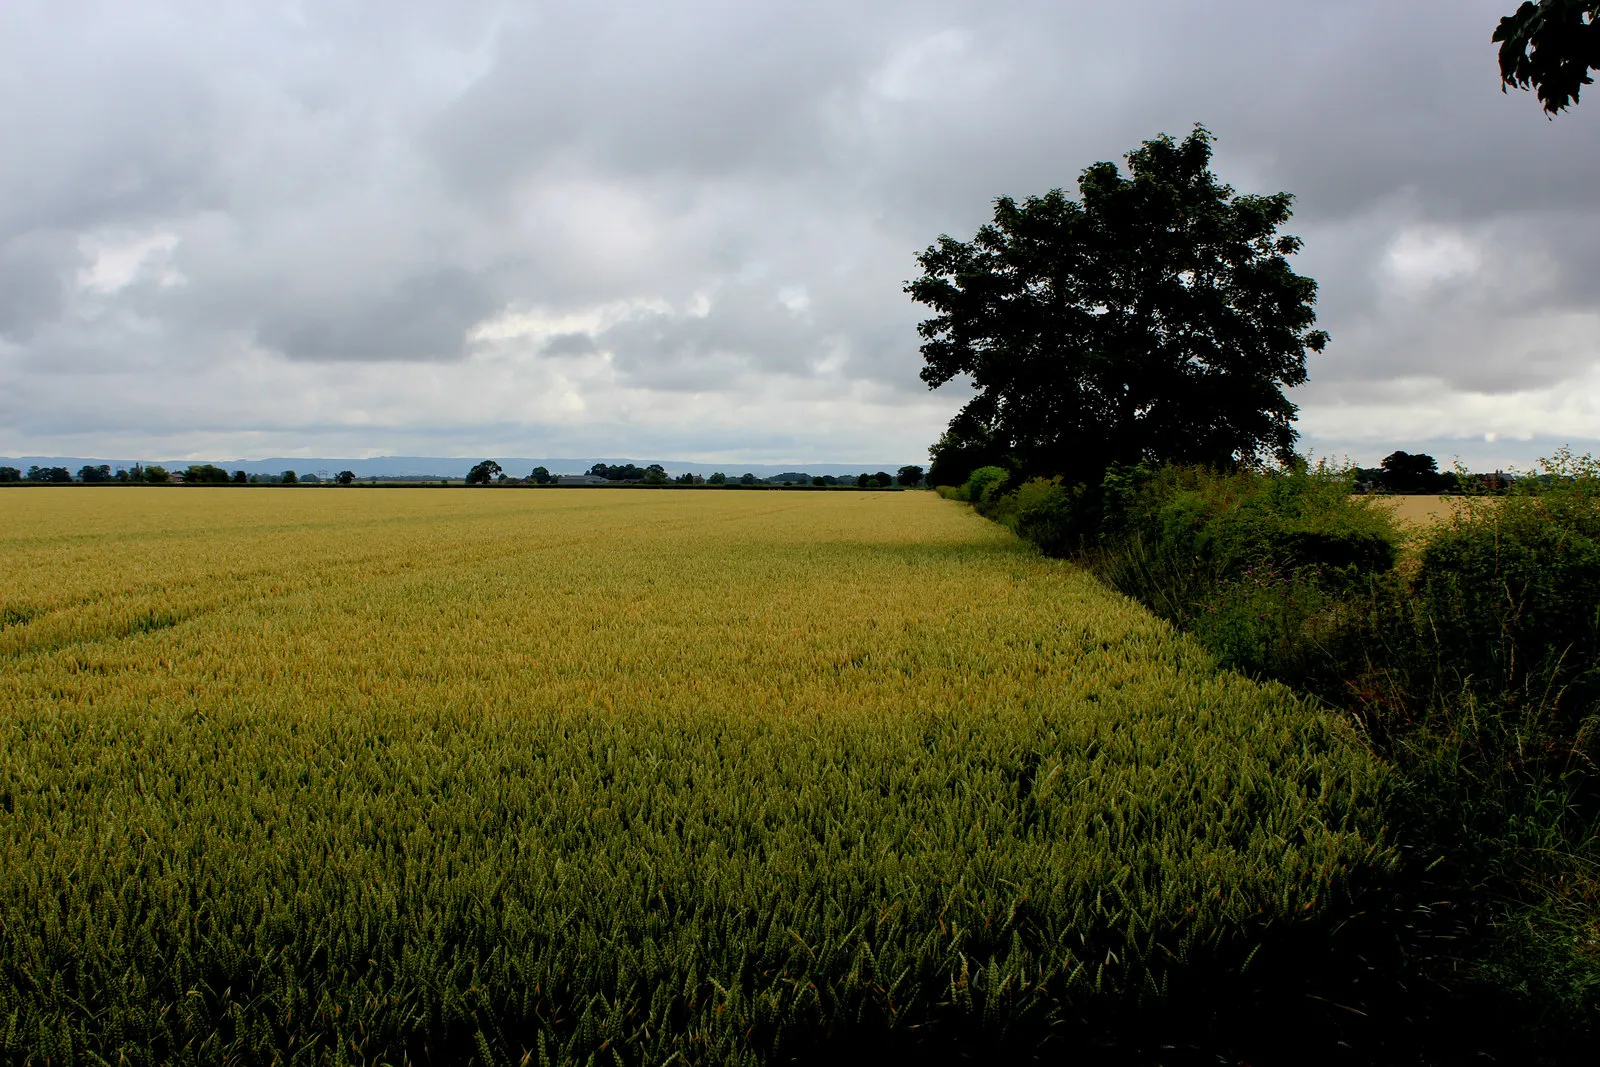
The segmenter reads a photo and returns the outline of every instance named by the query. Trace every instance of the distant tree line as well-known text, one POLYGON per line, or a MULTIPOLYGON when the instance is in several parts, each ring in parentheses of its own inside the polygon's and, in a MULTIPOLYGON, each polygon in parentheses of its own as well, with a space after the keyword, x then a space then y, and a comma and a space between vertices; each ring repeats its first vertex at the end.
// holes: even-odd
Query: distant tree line
MULTIPOLYGON (((326 476, 289 470, 273 475, 248 474, 242 470, 229 471, 214 464, 194 464, 179 472, 155 464, 113 469, 109 464, 85 465, 75 475, 65 467, 32 466, 26 470, 0 465, 0 483, 70 484, 307 485, 321 484, 326 476)), ((750 472, 734 477, 719 471, 707 476, 687 472, 671 477, 659 463, 642 466, 631 463, 616 465, 596 463, 585 474, 620 484, 666 485, 755 486, 760 485, 830 487, 839 486, 880 489, 896 486, 915 487, 924 484, 924 468, 906 464, 894 476, 885 471, 838 476, 792 471, 761 478, 750 472)), ((497 461, 488 458, 472 466, 464 480, 467 485, 558 485, 561 478, 542 465, 534 468, 526 478, 511 478, 497 461)), ((357 478, 353 471, 343 470, 330 480, 340 485, 352 485, 357 478)))
MULTIPOLYGON (((895 475, 885 471, 863 472, 858 475, 812 475, 806 472, 790 471, 762 478, 749 471, 736 477, 720 471, 707 475, 686 472, 670 476, 661 464, 638 465, 634 463, 612 464, 601 462, 593 465, 584 473, 585 477, 603 479, 617 484, 666 485, 749 486, 770 485, 774 486, 849 487, 884 489, 897 485, 909 488, 924 485, 924 468, 918 465, 903 465, 895 475)), ((560 485, 562 477, 542 465, 536 467, 524 478, 509 477, 497 461, 486 459, 474 465, 465 478, 467 485, 560 485)))
POLYGON ((1499 491, 1509 486, 1512 477, 1502 472, 1465 474, 1454 471, 1440 471, 1433 456, 1426 454, 1413 454, 1398 450, 1385 457, 1377 468, 1355 468, 1354 475, 1356 487, 1366 491, 1378 491, 1399 494, 1447 494, 1468 491, 1499 491))
POLYGON ((651 464, 643 469, 632 463, 621 465, 609 465, 602 462, 594 464, 586 473, 591 476, 618 482, 642 482, 648 484, 667 484, 668 478, 661 464, 651 464))
MULTIPOLYGON (((291 469, 276 475, 253 475, 241 470, 230 471, 212 464, 194 464, 179 472, 170 471, 162 465, 136 464, 129 468, 112 468, 109 464, 83 465, 75 475, 66 467, 30 466, 26 472, 10 466, 0 466, 0 483, 164 485, 169 484, 209 485, 320 484, 321 478, 314 474, 299 475, 291 469)), ((357 476, 351 471, 345 469, 331 479, 341 485, 351 485, 357 476)))

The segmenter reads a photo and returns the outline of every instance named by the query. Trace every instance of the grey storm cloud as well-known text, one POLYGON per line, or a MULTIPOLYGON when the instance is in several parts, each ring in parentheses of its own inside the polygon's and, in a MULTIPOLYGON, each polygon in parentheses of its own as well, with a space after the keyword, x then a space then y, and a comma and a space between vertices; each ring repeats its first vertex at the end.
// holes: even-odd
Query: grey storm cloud
POLYGON ((76 263, 76 250, 70 234, 59 231, 32 230, 16 235, 0 244, 0 337, 19 342, 28 341, 39 324, 53 320, 62 312, 64 279, 76 263))
POLYGON ((407 432, 472 451, 513 438, 587 440, 594 427, 637 427, 639 441, 721 449, 738 438, 831 441, 926 442, 963 398, 955 385, 930 398, 918 379, 917 310, 901 292, 919 250, 944 233, 966 237, 987 218, 993 198, 1071 186, 1084 166, 1202 121, 1218 135, 1217 169, 1243 191, 1294 191, 1303 270, 1320 281, 1322 322, 1335 338, 1298 394, 1308 431, 1354 446, 1391 432, 1448 437, 1545 432, 1551 395, 1600 406, 1600 215, 1591 178, 1600 168, 1600 103, 1546 121, 1526 94, 1500 94, 1490 31, 1513 0, 1357 0, 1323 5, 1145 0, 1115 5, 1019 0, 862 4, 408 2, 349 0, 307 5, 152 0, 138 5, 73 1, 0 10, 0 383, 0 449, 42 451, 46 439, 181 441, 188 426, 207 447, 281 448, 281 434, 374 435, 370 448, 406 449, 407 432), (218 397, 241 379, 269 383, 248 403, 218 397), (500 383, 455 391, 451 373, 500 383), (113 389, 71 391, 74 376, 113 389))
POLYGON ((705 175, 750 169, 796 173, 831 164, 830 103, 854 95, 883 44, 877 37, 894 7, 823 2, 807 5, 753 5, 724 0, 696 5, 648 4, 547 6, 524 24, 508 26, 497 40, 493 69, 437 116, 426 138, 443 170, 469 191, 517 180, 530 167, 573 153, 611 173, 705 175))
POLYGON ((581 332, 570 332, 554 335, 548 340, 541 350, 543 354, 552 356, 569 355, 588 355, 598 351, 598 347, 592 334, 581 332))
POLYGON ((454 359, 461 355, 466 332, 498 306, 485 281, 461 268, 428 269, 402 279, 374 297, 344 299, 316 306, 294 305, 276 311, 260 324, 256 336, 262 344, 291 358, 318 361, 402 361, 454 359))

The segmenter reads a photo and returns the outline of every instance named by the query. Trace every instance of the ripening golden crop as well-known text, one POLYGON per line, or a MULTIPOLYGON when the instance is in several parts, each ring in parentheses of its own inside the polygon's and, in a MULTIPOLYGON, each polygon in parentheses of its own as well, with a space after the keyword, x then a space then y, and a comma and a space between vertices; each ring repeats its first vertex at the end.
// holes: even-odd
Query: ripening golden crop
POLYGON ((1375 814, 1381 772, 1339 725, 1283 690, 1217 671, 1198 646, 1069 566, 1038 557, 1002 529, 931 493, 134 487, 0 491, 0 1058, 55 1062, 586 1062, 770 1062, 834 1038, 1022 1040, 1085 1024, 1102 1006, 1160 1002, 1174 982, 1224 995, 1252 955, 1333 917, 1354 886, 1391 863, 1375 814))

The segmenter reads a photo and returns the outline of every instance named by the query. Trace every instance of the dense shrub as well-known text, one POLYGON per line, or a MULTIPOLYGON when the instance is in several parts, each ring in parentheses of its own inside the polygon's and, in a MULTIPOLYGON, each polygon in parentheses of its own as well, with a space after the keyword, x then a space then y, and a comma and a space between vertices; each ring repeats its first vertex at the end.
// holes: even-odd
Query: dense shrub
POLYGON ((1416 593, 1439 631, 1440 653, 1447 665, 1482 697, 1503 693, 1517 705, 1542 704, 1569 729, 1575 729, 1600 700, 1600 496, 1600 477, 1564 477, 1480 506, 1462 510, 1430 539, 1422 554, 1416 593))
POLYGON ((1351 496, 1348 473, 1325 466, 1298 466, 1277 471, 1220 473, 1189 467, 1114 472, 1100 494, 1098 547, 1088 556, 1095 570, 1115 588, 1148 604, 1164 617, 1199 634, 1224 666, 1299 682, 1320 669, 1320 652, 1343 616, 1337 605, 1350 591, 1394 567, 1401 537, 1389 515, 1363 498, 1351 496))
POLYGON ((1060 479, 1045 479, 1039 478, 1023 484, 1010 499, 1014 501, 1014 512, 1011 525, 1021 537, 1037 545, 1048 555, 1063 556, 1077 540, 1076 512, 1074 493, 1063 486, 1060 479))
POLYGON ((1109 534, 1158 541, 1170 550, 1191 554, 1220 578, 1230 578, 1263 563, 1290 569, 1316 567, 1345 579, 1385 571, 1395 564, 1399 537, 1390 517, 1363 498, 1352 496, 1350 480, 1344 472, 1325 467, 1310 469, 1303 465, 1279 471, 1220 474, 1199 468, 1165 468, 1147 479, 1131 506, 1122 503, 1118 512, 1108 513, 1109 534))
POLYGON ((1395 905, 1412 968, 1464 1003, 1490 989, 1527 1018, 1506 1027, 1580 1034, 1600 1021, 1600 789, 1596 789, 1600 740, 1600 463, 1561 452, 1538 477, 1519 479, 1508 495, 1463 500, 1452 517, 1423 534, 1406 536, 1378 500, 1354 495, 1351 473, 1324 465, 1226 473, 1192 468, 1113 468, 1097 487, 1038 480, 974 504, 1052 556, 1071 556, 1116 588, 1199 637, 1221 665, 1287 682, 1346 711, 1400 776, 1391 814, 1413 862, 1408 900, 1395 905))
POLYGON ((977 504, 990 504, 998 500, 1005 489, 1011 473, 1007 468, 999 466, 984 466, 973 471, 963 487, 965 499, 977 504))
POLYGON ((1282 677, 1291 661, 1305 658, 1299 637, 1308 629, 1322 630, 1331 604, 1370 577, 1393 569, 1401 537, 1388 514, 1365 499, 1351 496, 1349 473, 1324 466, 1280 471, 1221 474, 1197 468, 1113 467, 1099 486, 1066 486, 1061 479, 1035 479, 1005 493, 998 466, 978 471, 956 497, 971 500, 981 513, 1008 526, 1051 556, 1079 556, 1113 587, 1150 605, 1162 616, 1200 632, 1224 665, 1282 677))

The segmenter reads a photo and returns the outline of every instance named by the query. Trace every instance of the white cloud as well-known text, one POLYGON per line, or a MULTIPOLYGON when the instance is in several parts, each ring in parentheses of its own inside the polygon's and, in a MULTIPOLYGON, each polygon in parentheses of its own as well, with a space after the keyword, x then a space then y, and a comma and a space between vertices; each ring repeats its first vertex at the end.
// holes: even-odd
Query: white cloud
POLYGON ((469 334, 469 339, 478 342, 499 342, 522 341, 538 349, 555 338, 580 334, 592 337, 610 327, 643 314, 669 314, 674 310, 666 300, 652 299, 616 301, 586 308, 561 311, 545 308, 532 308, 524 310, 507 309, 475 326, 469 334))
POLYGON ((777 296, 778 302, 792 314, 797 316, 805 313, 811 307, 811 300, 809 294, 804 286, 790 286, 778 289, 777 296))
POLYGON ((1482 256, 1476 243, 1460 232, 1444 227, 1419 226, 1404 229, 1386 249, 1383 261, 1384 273, 1403 290, 1414 293, 1427 291, 1440 286, 1469 280, 1476 276, 1482 264, 1482 256))
POLYGON ((139 280, 150 280, 163 289, 185 285, 186 277, 171 265, 171 257, 179 242, 178 234, 170 232, 157 232, 137 236, 97 234, 83 236, 79 242, 80 250, 90 262, 76 273, 78 284, 89 291, 101 294, 114 294, 139 280))
POLYGON ((993 74, 988 62, 983 60, 975 62, 969 51, 970 34, 962 28, 948 28, 921 38, 894 50, 879 69, 873 73, 868 82, 871 91, 878 96, 900 103, 936 100, 955 94, 979 89, 993 74))

